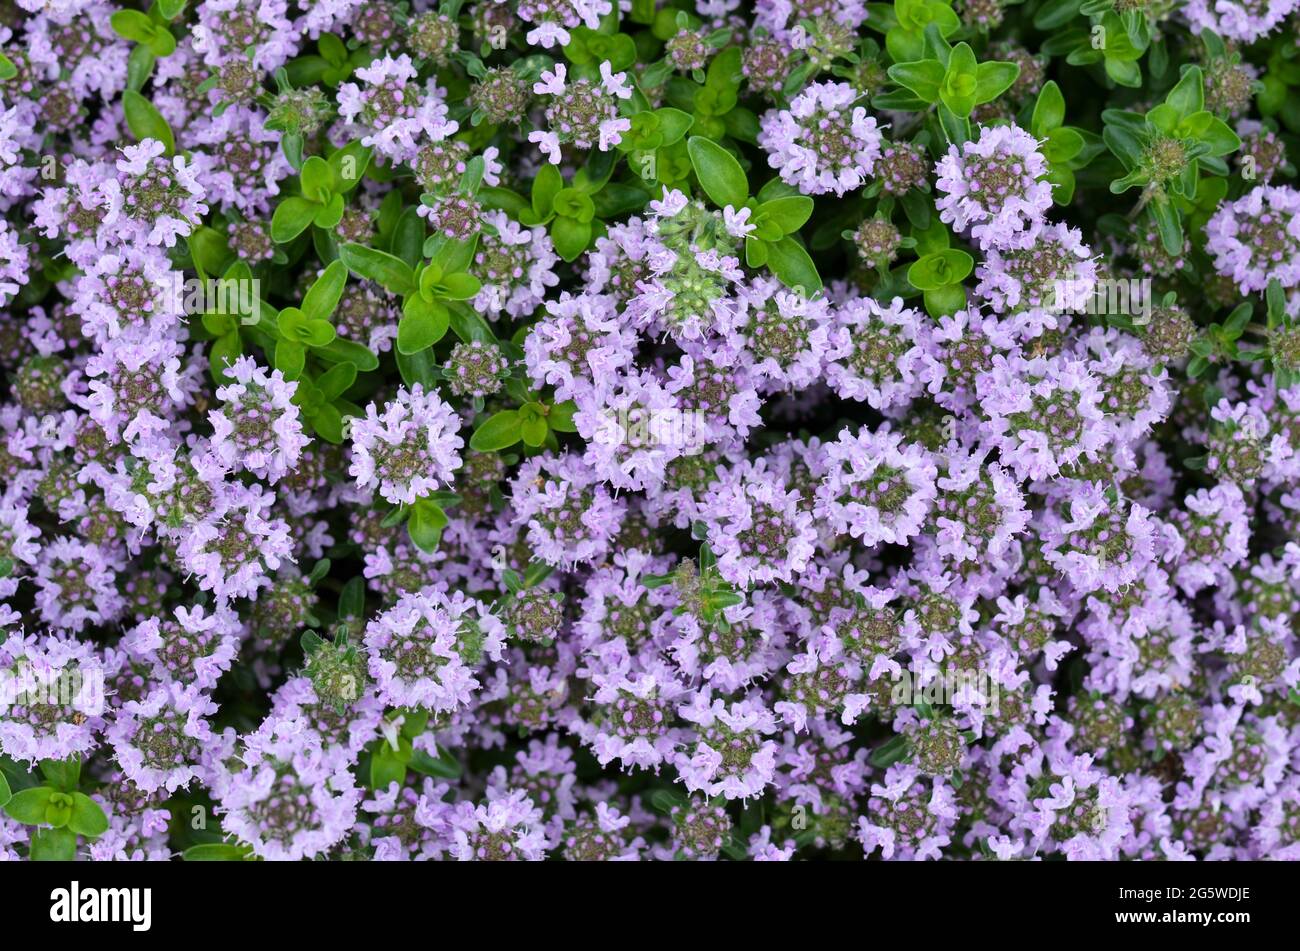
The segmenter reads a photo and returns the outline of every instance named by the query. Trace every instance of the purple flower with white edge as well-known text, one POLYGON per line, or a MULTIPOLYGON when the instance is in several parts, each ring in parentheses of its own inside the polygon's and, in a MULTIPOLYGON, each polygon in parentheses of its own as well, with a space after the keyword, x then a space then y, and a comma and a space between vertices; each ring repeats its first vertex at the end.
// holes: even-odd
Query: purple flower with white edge
POLYGON ((199 365, 186 352, 182 342, 174 335, 142 329, 109 339, 87 362, 85 368, 89 392, 79 400, 112 441, 132 441, 139 436, 165 432, 171 428, 173 416, 191 404, 199 387, 199 365))
POLYGON ((753 697, 729 704, 721 699, 711 699, 710 692, 705 688, 679 710, 683 718, 697 724, 698 739, 679 754, 677 765, 682 780, 690 792, 703 792, 708 796, 722 796, 729 800, 761 796, 774 779, 778 746, 771 736, 777 732, 776 718, 760 699, 753 697))
POLYGON ((323 749, 315 732, 283 728, 292 725, 273 719, 244 739, 238 757, 221 762, 210 785, 221 812, 223 829, 252 847, 253 854, 268 861, 295 861, 318 857, 344 839, 355 826, 357 807, 362 797, 351 771, 351 761, 343 748, 323 749))
POLYGON ((190 608, 178 606, 171 617, 151 617, 126 632, 123 637, 122 646, 149 665, 155 677, 164 683, 192 684, 201 689, 210 690, 215 687, 221 675, 231 667, 237 655, 242 628, 238 615, 227 608, 220 607, 209 613, 200 604, 190 608))
POLYGON ((570 30, 580 26, 595 30, 600 26, 601 19, 611 13, 613 6, 608 0, 521 0, 517 9, 518 17, 525 22, 533 25, 524 38, 529 45, 550 49, 557 44, 563 47, 570 43, 570 30))
POLYGON ((1299 5, 1296 0, 1188 0, 1181 12, 1189 20, 1196 33, 1206 29, 1242 44, 1249 44, 1265 36, 1278 27, 1299 5))
POLYGON ((232 487, 228 506, 219 518, 197 522, 188 526, 177 548, 178 557, 186 570, 194 574, 201 590, 210 591, 220 600, 255 598, 260 590, 272 585, 272 575, 284 561, 293 561, 294 547, 287 523, 281 518, 268 516, 274 497, 263 494, 260 486, 251 489, 232 487))
POLYGON ((469 704, 480 683, 474 675, 486 658, 500 661, 505 641, 505 627, 482 603, 458 591, 449 596, 432 589, 404 594, 392 608, 377 616, 367 625, 364 640, 369 658, 369 669, 378 686, 380 698, 390 706, 420 707, 439 713, 449 712, 469 704))
POLYGON ((993 369, 978 379, 979 404, 988 420, 982 426, 992 445, 999 450, 1002 462, 1010 466, 1019 478, 1042 479, 1057 476, 1063 468, 1098 452, 1109 441, 1103 415, 1098 407, 1099 395, 1097 383, 1084 362, 1067 358, 1008 357, 995 356, 993 369))
POLYGON ((461 801, 447 814, 446 821, 454 838, 451 848, 452 855, 459 861, 541 861, 545 856, 546 840, 542 823, 542 813, 523 790, 511 790, 488 799, 486 803, 477 805, 470 801, 461 801))
POLYGON ((570 295, 566 292, 558 300, 545 303, 545 312, 531 327, 523 345, 529 377, 538 387, 544 384, 554 387, 556 402, 571 399, 580 384, 594 385, 615 375, 633 362, 637 341, 636 335, 624 327, 617 313, 615 300, 607 295, 593 294, 570 295))
POLYGON ((614 73, 608 61, 601 61, 599 81, 583 78, 567 82, 567 65, 558 62, 549 70, 544 70, 532 89, 536 95, 550 97, 545 109, 546 130, 534 130, 528 134, 528 141, 536 144, 552 164, 561 164, 561 144, 568 144, 582 150, 597 149, 602 152, 611 151, 621 140, 621 133, 631 130, 631 120, 619 115, 619 102, 631 98, 633 91, 623 72, 614 73))
POLYGON ((881 783, 873 783, 865 814, 858 818, 857 836, 867 856, 879 848, 883 859, 921 861, 941 858, 943 847, 950 845, 950 836, 959 816, 953 791, 942 778, 925 776, 909 764, 896 764, 889 767, 881 783))
POLYGON ((863 96, 849 83, 820 82, 809 85, 791 101, 789 108, 770 111, 762 117, 758 143, 768 152, 769 164, 778 171, 782 180, 809 195, 831 193, 840 196, 860 188, 865 182, 881 152, 882 136, 875 120, 858 101, 863 96))
POLYGON ((338 91, 339 111, 342 118, 364 130, 361 143, 398 162, 411 162, 416 158, 422 145, 447 139, 458 130, 458 122, 448 119, 448 108, 442 92, 431 79, 421 86, 417 79, 418 71, 408 55, 404 53, 395 58, 390 55, 373 61, 353 74, 366 85, 350 82, 341 83, 338 91))
POLYGON ((267 371, 250 357, 240 356, 227 368, 226 375, 232 382, 218 388, 215 394, 225 405, 209 411, 208 417, 213 427, 212 444, 216 456, 232 471, 242 468, 273 484, 291 471, 310 440, 304 433, 299 411, 292 401, 298 383, 285 381, 280 370, 267 371))
POLYGON ((207 0, 198 7, 198 21, 193 30, 194 49, 208 66, 220 67, 234 60, 248 60, 251 47, 251 66, 260 71, 272 72, 289 60, 298 51, 299 33, 287 16, 287 0, 207 0))
POLYGON ((593 470, 578 457, 567 453, 559 456, 546 453, 525 462, 511 483, 511 503, 515 524, 528 526, 527 539, 535 557, 551 565, 568 568, 603 557, 608 551, 622 518, 627 503, 615 499, 593 470))
POLYGON ((360 489, 373 489, 391 504, 414 504, 417 499, 451 483, 454 471, 461 466, 460 449, 465 445, 458 432, 461 422, 456 412, 435 393, 426 393, 418 382, 410 389, 402 388, 381 409, 372 402, 366 407, 366 417, 354 419, 351 428, 352 460, 349 472, 360 489))
POLYGON ((1081 231, 1062 223, 1036 225, 1021 247, 989 247, 976 270, 976 294, 989 303, 996 313, 1003 314, 1028 337, 1038 336, 1044 326, 1057 326, 1061 322, 1058 316, 1086 311, 1092 303, 1097 285, 1097 266, 1091 250, 1083 243, 1081 231))
POLYGON ((1030 244, 1052 203, 1052 187, 1045 179, 1048 169, 1035 138, 1015 125, 981 126, 978 139, 951 147, 936 165, 937 189, 941 196, 937 202, 941 220, 963 233, 969 232, 981 249, 1026 247, 1030 244))
POLYGON ((814 512, 836 532, 850 535, 869 548, 883 543, 904 544, 921 531, 936 496, 937 468, 929 453, 921 446, 903 441, 902 435, 886 428, 874 432, 864 427, 855 435, 845 428, 837 441, 824 445, 824 475, 817 488, 814 512))
POLYGON ((786 490, 780 478, 764 464, 746 462, 721 472, 702 499, 699 514, 706 527, 708 542, 716 556, 718 570, 725 580, 745 588, 776 581, 789 582, 807 567, 814 553, 816 534, 811 515, 799 505, 799 493, 786 490))
POLYGON ((1242 294, 1263 291, 1271 280, 1278 280, 1285 290, 1300 285, 1300 190, 1287 186, 1261 186, 1253 188, 1236 201, 1221 204, 1205 226, 1207 252, 1213 256, 1215 270, 1235 283, 1242 294))
POLYGON ((923 319, 919 312, 905 306, 902 299, 896 297, 886 306, 866 297, 858 297, 845 302, 836 309, 836 325, 831 331, 829 350, 826 355, 826 381, 841 398, 866 402, 874 409, 881 410, 906 400, 917 394, 922 382, 924 350, 921 346, 923 319))
POLYGON ((110 623, 118 617, 125 605, 117 584, 117 573, 125 567, 123 560, 111 550, 79 539, 64 536, 54 539, 41 549, 35 572, 35 600, 41 619, 52 627, 79 633, 86 627, 110 623))
POLYGON ((76 283, 76 296, 69 308, 81 317, 83 333, 101 344, 109 339, 147 327, 169 337, 182 318, 181 282, 184 276, 174 269, 161 251, 153 247, 133 246, 128 253, 124 250, 98 256, 76 283))
POLYGON ((653 662, 644 671, 599 673, 593 676, 593 709, 587 721, 579 726, 578 732, 602 767, 617 759, 625 770, 636 767, 658 769, 662 763, 671 762, 682 736, 682 729, 676 726, 678 709, 689 692, 672 669, 660 662, 653 662))
POLYGON ((1250 536, 1249 513, 1241 489, 1230 483, 1221 483, 1210 489, 1199 489, 1186 496, 1182 507, 1169 514, 1170 521, 1180 534, 1184 544, 1173 576, 1185 594, 1192 596, 1205 587, 1224 584, 1232 569, 1248 557, 1250 536))
POLYGON ((1000 464, 985 461, 984 454, 951 450, 941 455, 933 519, 940 553, 959 562, 999 556, 1006 552, 1014 538, 1026 528, 1030 518, 1020 486, 1000 464))
POLYGON ((765 387, 775 390, 796 391, 810 386, 821 376, 834 319, 829 301, 824 295, 810 299, 796 291, 788 290, 771 277, 760 277, 737 286, 738 307, 727 337, 733 346, 746 348, 753 358, 753 372, 763 378, 765 387))
POLYGON ((666 466, 675 458, 691 455, 702 448, 703 434, 694 431, 693 419, 685 415, 656 375, 647 371, 625 372, 579 390, 574 397, 577 409, 572 419, 579 434, 587 443, 584 459, 600 477, 618 489, 636 490, 654 488, 663 480, 666 466))
POLYGON ((484 213, 483 220, 493 230, 481 233, 475 254, 473 272, 483 285, 473 300, 474 308, 493 320, 504 314, 517 318, 529 317, 543 302, 548 288, 560 283, 553 269, 560 261, 546 228, 538 226, 524 228, 501 211, 484 213))
POLYGON ((125 775, 142 790, 151 793, 165 788, 169 794, 187 786, 195 779, 201 777, 200 752, 211 740, 211 730, 206 718, 217 711, 217 706, 198 685, 173 682, 155 687, 141 701, 127 701, 120 709, 105 737, 125 775))
POLYGON ((90 753, 97 744, 96 735, 103 729, 106 691, 102 657, 93 645, 69 638, 36 636, 10 632, 0 646, 0 743, 0 752, 14 759, 33 764, 43 759, 60 760, 90 753), (59 699, 59 703, 48 702, 52 695, 59 699))
POLYGON ((1049 521, 1042 555, 1066 578, 1077 592, 1085 593, 1101 588, 1113 593, 1132 583, 1156 557, 1155 545, 1156 533, 1148 511, 1143 506, 1116 497, 1114 489, 1108 490, 1099 483, 1087 483, 1073 493, 1067 503, 1069 516, 1048 510, 1049 521))
POLYGON ((122 158, 115 163, 117 175, 107 179, 100 185, 104 210, 98 233, 107 245, 125 245, 137 240, 149 245, 174 246, 178 238, 187 237, 208 211, 204 190, 193 169, 181 154, 165 159, 166 146, 156 139, 146 138, 137 144, 122 148, 122 158))

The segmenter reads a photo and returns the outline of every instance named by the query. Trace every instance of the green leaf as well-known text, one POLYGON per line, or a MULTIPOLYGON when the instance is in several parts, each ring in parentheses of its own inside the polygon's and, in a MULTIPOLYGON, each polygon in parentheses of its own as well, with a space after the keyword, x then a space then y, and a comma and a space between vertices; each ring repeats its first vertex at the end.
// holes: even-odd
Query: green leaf
POLYGON ((40 825, 46 823, 46 813, 51 797, 57 792, 50 787, 42 785, 23 790, 13 795, 4 806, 4 812, 12 819, 24 825, 40 825))
POLYGON ((544 222, 552 214, 555 196, 563 189, 564 185, 563 177, 556 167, 547 162, 538 172, 534 180, 531 195, 531 206, 539 223, 544 222))
POLYGON ((270 230, 273 241, 281 244, 290 242, 310 226, 322 206, 302 197, 290 196, 280 202, 273 213, 270 230))
POLYGON ((402 737, 398 739, 399 750, 394 750, 387 741, 381 741, 371 756, 370 773, 370 786, 376 790, 384 790, 394 783, 400 786, 404 783, 407 769, 406 763, 410 755, 410 740, 402 737))
POLYGON ((371 155, 371 149, 362 145, 359 139, 332 153, 327 160, 336 177, 335 190, 344 193, 350 192, 360 183, 368 166, 371 155))
POLYGON ((184 861, 241 861, 248 860, 251 854, 251 846, 222 843, 206 843, 191 847, 183 852, 182 857, 184 861))
POLYGON ((0 81, 7 81, 14 78, 18 72, 17 68, 12 61, 4 53, 0 52, 0 81))
POLYGON ((97 803, 88 796, 80 792, 74 792, 72 814, 67 827, 76 833, 89 838, 93 838, 103 834, 108 828, 108 819, 103 810, 97 803))
POLYGON ((1055 80, 1049 80, 1042 88, 1036 101, 1031 121, 1031 131, 1036 138, 1043 139, 1049 133, 1063 124, 1065 116, 1065 100, 1055 80))
POLYGON ((423 750, 414 750, 408 767, 424 775, 442 779, 458 779, 462 773, 461 765, 444 750, 439 749, 439 755, 436 759, 423 750))
POLYGON ((70 862, 76 858, 76 833, 67 828, 57 828, 53 829, 38 829, 31 838, 29 856, 32 861, 49 861, 70 862))
POLYGON ((1038 30, 1052 31, 1073 19, 1078 13, 1082 0, 1048 0, 1034 15, 1033 24, 1038 30))
POLYGON ((925 309, 931 316, 936 317, 953 314, 965 307, 967 303, 967 297, 964 287, 959 284, 948 284, 935 289, 924 291, 923 298, 925 309))
POLYGON ((480 291, 482 286, 480 280, 467 272, 444 274, 440 282, 441 292, 439 296, 447 300, 462 301, 474 298, 480 291))
POLYGON ((345 209, 345 200, 343 194, 332 194, 326 204, 318 206, 313 222, 317 227, 327 231, 334 229, 341 222, 345 209))
POLYGON ((499 451, 518 443, 522 437, 522 419, 518 410, 509 409, 497 412, 478 427, 471 437, 469 446, 476 451, 483 452, 499 451))
POLYGON ((979 69, 974 53, 969 45, 963 42, 956 45, 952 50, 945 75, 940 88, 940 100, 956 116, 963 119, 967 118, 978 103, 979 69))
POLYGON ((478 197, 485 208, 504 211, 511 217, 518 220, 523 212, 531 210, 529 202, 517 193, 501 187, 486 187, 481 189, 478 197))
POLYGON ((398 325, 397 348, 400 353, 410 355, 426 350, 438 341, 445 335, 449 325, 449 313, 446 307, 436 302, 427 301, 418 295, 413 295, 406 300, 403 316, 398 325))
POLYGON ((328 202, 332 196, 337 184, 335 173, 328 162, 319 156, 312 155, 304 161, 300 175, 303 197, 322 204, 328 202))
POLYGON ((40 761, 40 769, 47 782, 56 789, 66 792, 75 790, 79 784, 81 769, 81 761, 77 756, 66 760, 54 760, 48 759, 40 761))
POLYGON ((526 445, 534 448, 539 447, 545 442, 549 428, 545 418, 536 416, 522 418, 520 425, 520 433, 523 440, 526 445))
POLYGON ((348 242, 339 247, 339 258, 355 275, 375 281, 392 293, 404 297, 412 293, 416 288, 413 270, 399 258, 354 242, 348 242))
POLYGON ((800 195, 778 198, 762 203, 757 209, 758 215, 776 224, 783 235, 791 234, 799 230, 811 216, 814 208, 813 199, 800 195))
POLYGON ((174 20, 179 16, 186 6, 187 0, 158 0, 157 5, 159 12, 165 20, 170 21, 174 20))
POLYGON ((1221 156, 1229 154, 1240 148, 1241 144, 1240 138, 1236 134, 1226 123, 1216 117, 1196 136, 1197 140, 1210 147, 1209 156, 1221 156))
POLYGON ((744 172, 736 158, 724 148, 711 140, 700 136, 692 136, 688 141, 688 151, 692 165, 702 188, 715 205, 721 208, 729 205, 739 209, 749 198, 749 185, 744 172))
POLYGON ((114 32, 125 39, 140 43, 148 43, 152 38, 156 29, 154 22, 144 13, 140 11, 127 9, 114 12, 110 18, 110 24, 114 32))
POLYGON ((880 769, 884 769, 905 758, 909 752, 907 737, 902 734, 897 734, 884 744, 873 751, 869 757, 870 763, 880 769))
POLYGON ((1181 255, 1184 249, 1184 236, 1180 214, 1172 202, 1162 196, 1158 196, 1148 205, 1156 225, 1166 252, 1173 255, 1181 255))
POLYGON ((214 379, 220 382, 225 382, 228 378, 227 370, 242 353, 242 340, 238 328, 215 339, 209 346, 209 363, 214 379))
POLYGON ((448 523, 448 518, 440 506, 433 502, 425 499, 421 499, 416 502, 407 523, 408 534, 414 544, 421 550, 427 553, 435 552, 438 548, 443 530, 448 523))
POLYGON ((390 249, 391 253, 413 269, 419 264, 425 243, 425 226, 424 219, 420 217, 418 207, 410 206, 404 210, 398 220, 393 232, 390 249))
MULTIPOLYGON (((127 88, 138 92, 142 88, 152 72, 157 58, 151 48, 146 45, 136 45, 130 52, 127 62, 127 88)), ((0 80, 5 79, 4 70, 5 57, 0 53, 0 80)))
POLYGON ((580 222, 574 218, 558 217, 552 222, 550 234, 556 250, 565 261, 573 261, 585 251, 590 241, 592 229, 590 223, 580 222))
POLYGON ((0 809, 10 800, 12 794, 7 779, 0 772, 0 809))
POLYGON ((331 403, 326 403, 310 416, 309 421, 312 427, 321 438, 335 445, 340 445, 344 442, 343 421, 343 415, 338 408, 331 403))
POLYGON ((1199 66, 1193 65, 1185 69, 1179 81, 1166 95, 1165 102, 1175 110, 1179 118, 1183 119, 1204 109, 1204 84, 1202 71, 1199 66))
POLYGON ((1065 163, 1077 156, 1084 148, 1085 143, 1081 134, 1073 128, 1061 127, 1052 130, 1047 134, 1045 144, 1042 149, 1044 155, 1050 163, 1065 163))
POLYGON ((357 375, 357 368, 353 364, 344 362, 337 364, 319 377, 316 381, 316 386, 325 401, 330 402, 344 394, 355 382, 357 375))
POLYGON ((334 311, 346 285, 348 274, 347 266, 341 261, 333 261, 312 285, 303 299, 301 310, 309 320, 328 320, 334 311))
POLYGON ((314 356, 336 363, 351 363, 359 372, 367 372, 375 370, 379 367, 378 357, 364 345, 337 337, 331 344, 314 352, 314 356))
POLYGON ((303 344, 294 341, 282 339, 276 343, 274 354, 274 364, 287 380, 296 380, 301 374, 305 366, 306 350, 303 344))
POLYGON ((187 240, 191 260, 202 276, 214 276, 223 274, 228 263, 233 258, 226 237, 215 229, 201 224, 192 232, 187 240))
POLYGON ((977 66, 977 82, 975 96, 978 105, 994 101, 1014 84, 1019 75, 1020 68, 1017 64, 1008 62, 984 62, 977 66))
POLYGON ((168 156, 174 154, 175 143, 171 128, 158 110, 151 102, 138 92, 128 89, 122 93, 123 110, 128 127, 136 140, 154 139, 162 143, 168 156))
POLYGON ((925 103, 938 102, 940 89, 945 77, 944 65, 936 59, 926 59, 912 62, 902 63, 889 67, 888 72, 889 77, 912 92, 925 103))
POLYGON ((970 254, 958 249, 949 248, 941 251, 924 255, 910 266, 907 273, 908 282, 921 291, 936 290, 945 286, 960 283, 970 274, 974 266, 974 261, 970 254))
POLYGON ((822 289, 822 281, 813 262, 804 248, 793 237, 787 236, 776 242, 766 242, 767 258, 767 267, 786 286, 796 290, 806 297, 811 297, 822 289))
POLYGON ((659 130, 661 137, 660 146, 670 145, 682 139, 695 122, 694 117, 688 113, 671 107, 661 107, 654 112, 659 121, 659 130))
POLYGON ((570 400, 551 406, 547 419, 550 429, 557 432, 571 433, 576 431, 576 425, 573 420, 573 416, 576 411, 576 404, 570 400))

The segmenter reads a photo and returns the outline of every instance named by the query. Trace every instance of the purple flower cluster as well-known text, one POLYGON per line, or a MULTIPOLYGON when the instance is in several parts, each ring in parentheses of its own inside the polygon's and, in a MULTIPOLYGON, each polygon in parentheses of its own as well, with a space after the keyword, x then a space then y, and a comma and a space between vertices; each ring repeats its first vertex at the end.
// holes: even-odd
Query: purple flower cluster
POLYGON ((1051 59, 1017 47, 1015 4, 921 4, 936 30, 891 21, 883 45, 865 34, 882 22, 858 0, 655 3, 203 0, 167 16, 90 0, 21 0, 0 19, 0 858, 256 858, 270 860, 1300 859, 1300 191, 1285 182, 1299 122, 1285 103, 1296 0, 1119 4, 1125 21, 1162 29, 1163 71, 1082 48, 1051 66, 1058 76, 1081 57, 1126 91, 1089 131, 1046 75, 1051 59), (28 822, 8 796, 58 774, 75 778, 104 824, 28 822), (1252 174, 1225 178, 1232 139, 1252 158, 1252 174), (1096 189, 1103 150, 1126 177, 1096 189), (1139 193, 1129 219, 1093 204, 1139 193), (1140 295, 1097 308, 1119 285, 1140 295))

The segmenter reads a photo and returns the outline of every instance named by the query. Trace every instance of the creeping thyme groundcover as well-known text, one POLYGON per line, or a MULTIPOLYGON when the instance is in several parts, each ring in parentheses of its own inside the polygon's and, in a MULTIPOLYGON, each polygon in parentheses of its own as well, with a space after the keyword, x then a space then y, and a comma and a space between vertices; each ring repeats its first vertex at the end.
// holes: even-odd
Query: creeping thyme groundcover
POLYGON ((1300 119, 1299 0, 158 0, 0 0, 0 854, 3 858, 302 860, 1294 859, 1300 854, 1300 191, 1292 184, 1300 119))

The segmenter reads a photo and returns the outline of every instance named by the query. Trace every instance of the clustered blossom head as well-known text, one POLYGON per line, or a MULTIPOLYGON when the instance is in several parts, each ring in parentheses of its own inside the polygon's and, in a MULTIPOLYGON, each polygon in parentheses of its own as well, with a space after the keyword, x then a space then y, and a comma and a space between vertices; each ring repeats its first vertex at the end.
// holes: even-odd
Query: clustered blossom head
POLYGON ((419 498, 450 483, 454 472, 461 464, 460 450, 464 444, 459 434, 460 421, 454 410, 435 393, 428 393, 417 383, 411 390, 402 389, 380 408, 372 402, 367 408, 365 417, 354 420, 351 433, 352 463, 349 470, 359 489, 373 489, 393 504, 412 504, 419 498))
POLYGON ((1047 166, 1036 139, 1015 124, 982 127, 978 138, 961 146, 952 145, 936 165, 937 189, 941 195, 937 203, 941 220, 952 225, 956 230, 969 233, 982 250, 1029 247, 1052 202, 1052 189, 1046 180, 1047 166))
POLYGON ((561 145, 567 144, 580 149, 597 149, 602 152, 611 151, 621 140, 621 135, 631 129, 631 121, 619 115, 619 103, 632 97, 633 91, 623 72, 615 72, 608 61, 600 63, 600 81, 583 78, 569 81, 565 64, 557 63, 551 71, 543 72, 541 78, 532 88, 535 95, 548 97, 545 110, 546 128, 529 133, 528 140, 534 142, 553 164, 560 165, 562 156, 561 145))
POLYGON ((1215 271, 1234 282, 1243 294, 1264 290, 1272 279, 1279 281, 1285 290, 1300 285, 1300 191, 1287 186, 1259 185, 1235 201, 1221 205, 1206 225, 1207 249, 1213 256, 1215 271))
POLYGON ((882 138, 876 120, 859 101, 860 94, 848 83, 819 83, 810 86, 791 102, 789 109, 771 111, 762 119, 759 143, 768 153, 770 165, 779 171, 782 180, 808 194, 833 193, 838 196, 857 190, 871 173, 881 153, 882 138))
POLYGON ((408 161, 415 158, 424 142, 446 139, 457 131, 458 123, 447 118, 448 110, 441 91, 430 81, 422 85, 417 79, 418 71, 408 55, 403 54, 395 58, 388 56, 356 71, 355 75, 366 85, 348 81, 338 88, 339 116, 363 130, 362 143, 397 161, 408 161))
POLYGON ((233 382, 217 389, 216 395, 225 405, 210 411, 209 417, 213 430, 213 448, 218 458, 231 470, 244 468, 273 484, 294 468, 302 451, 310 441, 304 433, 298 410, 292 401, 298 385, 285 381, 279 369, 268 372, 248 357, 240 357, 229 367, 228 374, 233 382))
POLYGON ((670 4, 587 1, 197 0, 164 21, 95 0, 19 0, 0 9, 0 746, 2 795, 79 771, 76 826, 52 833, 0 802, 0 859, 37 859, 54 839, 89 860, 163 860, 209 852, 273 861, 1285 860, 1300 857, 1300 326, 1300 161, 1282 89, 1300 0, 1125 0, 1091 17, 1146 21, 1167 61, 1079 63, 1000 0, 962 0, 924 37, 886 30, 862 0, 675 0, 670 4), (943 54, 956 62, 939 84, 917 60, 943 54), (1081 68, 1114 81, 1082 103, 1081 68), (206 806, 204 833, 175 819, 206 806))

